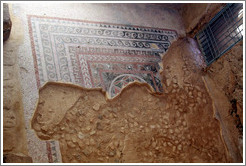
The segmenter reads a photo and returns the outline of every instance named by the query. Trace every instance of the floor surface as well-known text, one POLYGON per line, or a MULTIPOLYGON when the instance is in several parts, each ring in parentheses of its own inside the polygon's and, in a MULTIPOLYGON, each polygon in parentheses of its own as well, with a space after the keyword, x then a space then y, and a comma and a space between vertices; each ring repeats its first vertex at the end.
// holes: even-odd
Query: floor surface
POLYGON ((88 88, 97 87, 102 87, 112 97, 116 96, 125 85, 135 80, 148 83, 157 91, 161 92, 163 88, 160 82, 159 67, 157 63, 161 61, 160 54, 165 54, 172 42, 180 36, 184 36, 184 28, 179 14, 175 11, 165 7, 148 4, 85 4, 45 3, 41 4, 35 3, 16 4, 10 5, 13 23, 13 27, 20 27, 23 39, 18 48, 19 52, 18 56, 23 94, 24 111, 27 131, 28 146, 29 154, 33 159, 34 162, 61 162, 60 148, 58 142, 54 141, 41 141, 30 127, 30 123, 38 96, 38 89, 48 81, 57 81, 74 83, 88 88))

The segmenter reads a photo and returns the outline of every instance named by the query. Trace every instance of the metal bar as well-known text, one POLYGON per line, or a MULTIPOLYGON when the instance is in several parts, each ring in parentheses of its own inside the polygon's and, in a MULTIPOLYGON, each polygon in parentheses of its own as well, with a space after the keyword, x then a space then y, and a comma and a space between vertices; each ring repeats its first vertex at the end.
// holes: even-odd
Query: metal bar
MULTIPOLYGON (((232 19, 232 20, 235 24, 233 26, 237 24, 239 22, 237 21, 236 23, 235 19, 232 19)), ((229 10, 232 16, 233 16, 231 9, 229 7, 229 10)), ((238 14, 239 11, 237 11, 237 14, 238 14)), ((237 15, 237 16, 238 16, 239 15, 237 15)), ((240 20, 239 19, 239 21, 240 21, 240 20)), ((233 37, 233 39, 234 39, 234 38, 233 37)))
MULTIPOLYGON (((227 35, 224 35, 225 34, 225 32, 222 33, 222 34, 219 34, 219 37, 217 39, 219 42, 222 42, 226 37, 230 36, 231 33, 227 34, 227 35), (224 37, 224 39, 220 40, 221 39, 221 37, 224 37), (224 35, 224 36, 223 35, 224 35)), ((236 30, 239 26, 234 27, 234 29, 232 30, 232 32, 236 31, 236 30)), ((228 29, 233 28, 233 26, 228 29)), ((239 21, 241 21, 242 18, 239 21)), ((239 24, 242 25, 242 24, 239 24)), ((216 36, 217 37, 217 36, 216 36)))
POLYGON ((222 25, 217 22, 221 22, 222 22, 222 24, 224 23, 220 20, 222 19, 219 19, 221 16, 222 18, 222 15, 217 19, 219 20, 217 20, 211 25, 212 30, 214 28, 220 27, 222 25))
MULTIPOLYGON (((211 27, 212 31, 213 29, 214 31, 215 32, 225 27, 226 26, 228 25, 224 23, 226 22, 224 22, 220 20, 221 21, 217 21, 220 22, 218 24, 220 25, 219 28, 211 27)), ((238 16, 231 18, 235 20, 235 18, 238 18, 238 16)), ((229 23, 229 25, 230 25, 230 24, 229 23)))
MULTIPOLYGON (((234 40, 232 38, 229 40, 221 47, 219 48, 222 48, 232 40, 234 40)), ((239 38, 237 41, 240 40, 239 38)), ((237 32, 237 34, 238 34, 238 33, 237 32)))
POLYGON ((216 41, 212 31, 209 25, 209 29, 211 32, 211 34, 217 48, 218 54, 220 54, 220 50, 219 49, 216 41))
POLYGON ((219 26, 212 27, 210 28, 214 31, 218 31, 218 30, 223 28, 227 26, 227 23, 225 19, 224 20, 222 15, 221 14, 221 19, 216 22, 216 24, 219 26))
MULTIPOLYGON (((225 36, 223 35, 228 32, 227 31, 223 31, 225 32, 219 34, 219 35, 216 36, 216 39, 218 40, 222 39, 220 38, 225 36), (218 38, 218 36, 219 36, 219 37, 218 38)), ((241 17, 241 19, 236 22, 239 23, 242 19, 241 17)), ((233 31, 237 29, 238 27, 237 25, 237 27, 233 29, 233 31)), ((229 28, 230 30, 235 24, 229 28)), ((230 36, 230 32, 229 35, 228 35, 225 37, 230 36)), ((221 40, 220 42, 224 40, 225 39, 221 40)), ((242 25, 241 23, 239 26, 242 25)))
POLYGON ((225 46, 230 45, 233 40, 234 39, 231 39, 229 40, 224 44, 219 47, 223 52, 225 46))
MULTIPOLYGON (((230 40, 228 38, 232 39, 236 39, 239 37, 236 37, 236 35, 232 37, 233 36, 229 36, 232 34, 227 34, 229 35, 225 35, 224 38, 221 39, 221 40, 217 38, 218 43, 222 43, 227 40, 230 40)), ((237 31, 232 31, 236 33, 234 34, 238 34, 238 32, 237 31)), ((237 28, 236 27, 236 29, 237 29, 237 28)))
MULTIPOLYGON (((214 44, 216 42, 211 42, 214 44)), ((203 43, 203 42, 204 41, 200 42, 203 43)), ((208 25, 208 27, 209 27, 209 26, 208 25)), ((211 29, 211 28, 210 27, 210 29, 211 29)), ((211 31, 212 33, 212 30, 211 31)), ((223 34, 224 34, 224 33, 223 32, 223 34)), ((216 35, 216 37, 217 37, 217 36, 216 35)))
MULTIPOLYGON (((209 35, 207 29, 204 31, 207 31, 206 33, 208 34, 209 41, 211 41, 210 35, 209 35)), ((215 54, 214 56, 215 51, 213 52, 210 48, 212 54, 213 54, 213 57, 217 56, 215 54)), ((211 44, 210 43, 211 47, 213 47, 213 50, 216 50, 214 48, 215 47, 211 44)))
MULTIPOLYGON (((217 58, 219 58, 220 57, 233 47, 235 45, 243 39, 241 37, 241 39, 237 41, 237 42, 230 46, 220 54, 217 58)), ((209 66, 217 59, 213 59, 210 63, 207 63, 207 66, 209 66)))
POLYGON ((244 38, 239 39, 237 42, 236 42, 223 51, 222 52, 220 56, 221 56, 226 52, 229 50, 240 41, 244 38))
MULTIPOLYGON (((223 13, 221 13, 213 23, 210 23, 209 21, 210 26, 212 24, 214 25, 212 26, 210 27, 213 28, 214 28, 213 26, 218 26, 217 25, 216 21, 220 20, 219 17, 221 17, 223 13)), ((241 11, 239 10, 241 9, 237 10, 232 14, 234 15, 237 11, 241 11)), ((230 9, 230 7, 227 8, 223 11, 227 11, 225 10, 230 9)), ((241 7, 240 5, 238 8, 241 7)), ((237 6, 236 5, 236 7, 237 7, 237 6)), ((243 6, 242 5, 242 7, 243 7, 243 6)))
MULTIPOLYGON (((202 30, 202 31, 207 28, 208 25, 213 24, 217 19, 218 21, 218 17, 220 17, 227 8, 233 5, 234 4, 227 4, 215 17, 211 19, 211 20, 202 30)), ((237 4, 241 4, 241 8, 242 7, 244 6, 240 3, 234 3, 237 4)))
MULTIPOLYGON (((210 51, 214 59, 214 57, 212 53, 211 47, 209 46, 210 51)), ((209 45, 208 39, 207 41, 207 37, 206 39, 206 40, 209 45)), ((206 35, 204 31, 203 33, 206 35)))

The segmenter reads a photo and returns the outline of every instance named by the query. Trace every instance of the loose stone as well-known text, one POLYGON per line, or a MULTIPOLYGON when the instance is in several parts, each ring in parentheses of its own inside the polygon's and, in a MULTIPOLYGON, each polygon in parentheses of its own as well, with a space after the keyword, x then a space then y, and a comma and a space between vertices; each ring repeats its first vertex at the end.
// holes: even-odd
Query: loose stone
POLYGON ((93 106, 93 110, 98 111, 100 109, 100 105, 98 103, 93 106))

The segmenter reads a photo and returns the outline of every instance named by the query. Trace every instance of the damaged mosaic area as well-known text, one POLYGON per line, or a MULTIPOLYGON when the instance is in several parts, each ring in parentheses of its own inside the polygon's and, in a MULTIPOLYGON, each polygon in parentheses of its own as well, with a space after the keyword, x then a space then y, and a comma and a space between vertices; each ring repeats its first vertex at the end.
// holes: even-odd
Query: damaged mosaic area
MULTIPOLYGON (((38 88, 42 87, 47 81, 59 81, 76 84, 83 87, 90 88, 100 87, 104 90, 108 92, 110 97, 117 96, 123 88, 133 81, 138 81, 147 83, 158 92, 162 92, 163 88, 161 82, 159 72, 160 68, 158 64, 161 60, 160 55, 164 54, 168 49, 173 41, 177 40, 177 33, 175 30, 154 28, 155 27, 145 27, 130 25, 123 25, 107 23, 87 21, 72 19, 48 17, 44 16, 28 15, 28 21, 29 31, 34 61, 36 79, 38 88)), ((47 151, 49 162, 60 162, 59 153, 59 147, 57 141, 46 141, 47 151)), ((25 123, 30 124, 29 121, 25 123)), ((36 142, 34 138, 32 141, 36 142)))
POLYGON ((222 133, 220 123, 215 117, 211 98, 207 91, 201 75, 202 59, 199 53, 193 45, 194 41, 186 39, 174 43, 167 54, 163 59, 163 77, 164 93, 156 93, 149 84, 136 82, 130 84, 123 89, 120 94, 112 99, 108 99, 108 95, 101 89, 89 89, 70 84, 49 82, 39 90, 40 97, 32 121, 32 127, 40 139, 47 140, 58 140, 59 142, 63 162, 126 162, 130 163, 139 162, 159 162, 164 163, 169 162, 190 162, 194 163, 207 162, 230 162, 231 160, 221 134, 222 133))

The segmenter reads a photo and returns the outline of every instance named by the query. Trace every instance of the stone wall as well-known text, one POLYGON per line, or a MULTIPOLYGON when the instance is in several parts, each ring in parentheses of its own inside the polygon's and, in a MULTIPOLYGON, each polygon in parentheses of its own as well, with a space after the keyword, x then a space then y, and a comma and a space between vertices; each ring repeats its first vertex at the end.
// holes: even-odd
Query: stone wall
POLYGON ((242 107, 243 105, 243 41, 241 41, 231 48, 232 49, 227 52, 223 55, 216 61, 209 66, 208 71, 209 76, 214 79, 219 89, 223 90, 230 101, 234 99, 238 102, 239 106, 242 107))
POLYGON ((10 37, 3 45, 3 156, 4 162, 8 162, 12 163, 19 162, 32 162, 31 158, 27 156, 28 152, 27 150, 25 130, 23 110, 21 90, 21 87, 19 79, 19 67, 17 62, 18 46, 22 41, 21 31, 22 27, 15 27, 13 24, 13 29, 15 29, 14 33, 11 33, 10 37))
MULTIPOLYGON (((218 117, 222 123, 224 132, 226 129, 228 136, 225 131, 224 134, 225 142, 227 142, 228 150, 231 151, 231 155, 234 160, 239 160, 243 155, 243 142, 242 138, 243 132, 243 70, 243 40, 237 44, 230 50, 220 58, 206 69, 206 73, 204 79, 207 84, 208 91, 209 91, 214 103, 215 110, 220 113, 218 117)), ((206 3, 208 4, 187 4, 182 8, 181 13, 184 23, 187 35, 189 36, 194 37, 196 33, 204 27, 204 25, 210 21, 226 4, 206 3)))
MULTIPOLYGON (((243 83, 243 43, 242 41, 236 45, 219 60, 211 65, 211 67, 207 68, 203 61, 202 55, 198 48, 199 48, 194 40, 187 38, 179 40, 180 44, 173 43, 163 61, 163 68, 164 72, 163 76, 164 80, 163 79, 164 86, 167 92, 173 91, 173 89, 169 89, 169 83, 172 77, 176 77, 181 79, 180 82, 183 78, 184 85, 188 86, 188 90, 192 89, 194 86, 203 80, 207 91, 212 100, 208 102, 207 106, 211 104, 213 107, 213 115, 220 123, 221 134, 226 145, 229 155, 232 159, 231 162, 242 162, 243 152, 242 127, 240 119, 243 115, 242 108, 243 91, 242 87, 243 83), (186 56, 190 58, 183 58, 184 62, 174 59, 179 55, 186 56), (192 64, 187 65, 190 67, 185 67, 178 63, 187 63, 187 61, 192 64), (168 62, 168 55, 172 55, 170 60, 168 62), (236 104, 232 101, 237 101, 236 104)), ((197 119, 199 115, 193 117, 197 119)), ((188 104, 192 104, 189 100, 188 104)), ((206 109, 205 107, 200 110, 206 109)), ((195 108, 193 110, 195 113, 195 108)))
POLYGON ((188 36, 194 37, 194 36, 197 32, 197 30, 201 29, 204 25, 210 21, 216 14, 217 13, 223 8, 224 4, 222 3, 193 3, 191 4, 185 4, 180 11, 181 14, 183 18, 185 29, 186 33, 190 35, 188 36))
POLYGON ((9 9, 8 4, 4 3, 3 6, 3 41, 5 41, 9 38, 11 30, 12 23, 10 17, 9 13, 9 9))
POLYGON ((243 125, 242 127, 243 121, 243 41, 238 42, 235 46, 216 61, 209 66, 207 70, 208 76, 212 79, 216 86, 227 98, 228 102, 230 102, 230 109, 224 111, 227 111, 227 115, 231 117, 233 120, 234 126, 233 130, 238 136, 239 141, 242 141, 243 129, 243 125))

